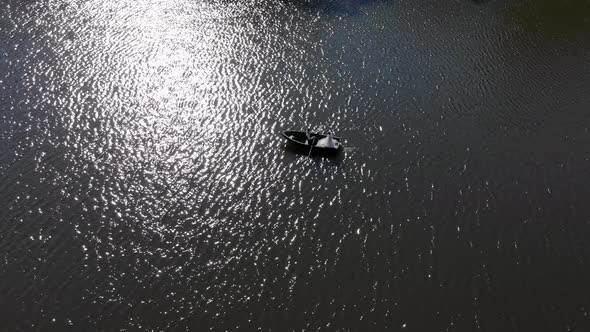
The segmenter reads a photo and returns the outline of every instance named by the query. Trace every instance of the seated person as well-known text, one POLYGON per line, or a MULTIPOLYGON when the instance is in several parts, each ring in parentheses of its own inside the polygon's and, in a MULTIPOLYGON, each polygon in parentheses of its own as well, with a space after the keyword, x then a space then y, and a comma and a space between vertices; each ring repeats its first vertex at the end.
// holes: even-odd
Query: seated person
POLYGON ((306 144, 311 145, 313 145, 315 138, 311 133, 310 129, 308 128, 305 133, 306 139, 306 144))

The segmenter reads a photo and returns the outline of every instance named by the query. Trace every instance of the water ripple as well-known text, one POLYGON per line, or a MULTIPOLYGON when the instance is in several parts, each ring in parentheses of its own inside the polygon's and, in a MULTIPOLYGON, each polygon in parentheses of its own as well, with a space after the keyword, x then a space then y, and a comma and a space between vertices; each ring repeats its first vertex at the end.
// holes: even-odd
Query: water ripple
POLYGON ((12 329, 187 330, 199 327, 214 329, 283 329, 502 330, 563 330, 587 325, 588 230, 587 152, 588 44, 577 32, 556 38, 520 24, 510 6, 504 3, 381 1, 160 1, 7 1, 0 21, 0 153, 0 200, 6 203, 0 214, 1 303, 12 329), (345 140, 345 150, 338 159, 312 158, 287 151, 278 133, 286 128, 323 127, 335 129, 345 140))

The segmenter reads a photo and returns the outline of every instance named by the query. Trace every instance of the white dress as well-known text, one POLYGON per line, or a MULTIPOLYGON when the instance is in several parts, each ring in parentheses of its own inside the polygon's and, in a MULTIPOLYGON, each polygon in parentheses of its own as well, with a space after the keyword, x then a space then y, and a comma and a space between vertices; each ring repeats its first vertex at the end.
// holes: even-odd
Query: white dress
POLYGON ((331 134, 328 134, 328 136, 323 138, 319 140, 318 141, 315 146, 317 147, 328 148, 334 148, 334 149, 338 148, 338 144, 340 144, 334 139, 333 138, 331 134))

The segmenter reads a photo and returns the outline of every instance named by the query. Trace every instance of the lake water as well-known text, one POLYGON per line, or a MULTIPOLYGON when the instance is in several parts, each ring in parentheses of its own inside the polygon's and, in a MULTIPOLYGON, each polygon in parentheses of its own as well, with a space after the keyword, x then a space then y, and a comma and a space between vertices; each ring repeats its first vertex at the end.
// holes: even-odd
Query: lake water
POLYGON ((170 330, 545 331, 589 331, 590 325, 590 7, 585 0, 560 1, 273 0, 152 0, 142 1, 70 0, 3 0, 0 9, 0 329, 8 331, 170 330), (312 158, 289 151, 278 133, 286 128, 331 128, 344 139, 345 149, 338 158, 312 158))

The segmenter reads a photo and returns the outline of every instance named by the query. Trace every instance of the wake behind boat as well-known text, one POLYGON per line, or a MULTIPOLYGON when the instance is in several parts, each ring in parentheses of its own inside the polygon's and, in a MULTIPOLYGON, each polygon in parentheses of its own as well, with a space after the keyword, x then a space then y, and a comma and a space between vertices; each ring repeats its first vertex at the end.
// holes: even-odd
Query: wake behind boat
POLYGON ((342 146, 340 137, 333 136, 331 133, 321 133, 310 131, 305 131, 288 130, 281 133, 287 140, 290 145, 303 151, 308 152, 308 154, 334 154, 340 151, 342 146))

